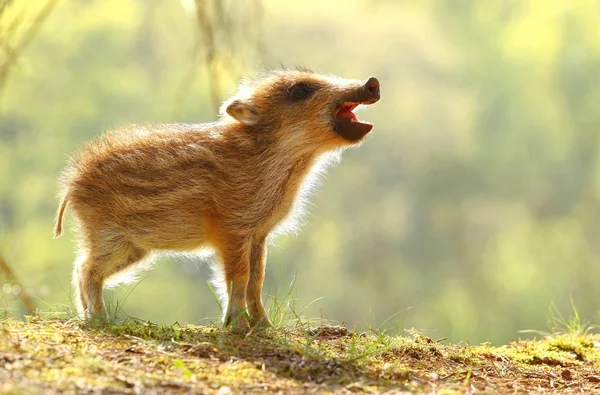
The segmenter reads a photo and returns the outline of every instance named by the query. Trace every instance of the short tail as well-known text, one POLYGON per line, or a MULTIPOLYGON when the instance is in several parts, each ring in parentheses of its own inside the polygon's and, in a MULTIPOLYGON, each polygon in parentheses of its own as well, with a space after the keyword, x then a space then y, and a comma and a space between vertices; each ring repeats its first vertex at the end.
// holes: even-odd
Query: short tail
POLYGON ((63 218, 68 202, 68 194, 64 196, 64 197, 57 212, 57 216, 54 231, 54 238, 58 238, 62 233, 62 224, 63 218))

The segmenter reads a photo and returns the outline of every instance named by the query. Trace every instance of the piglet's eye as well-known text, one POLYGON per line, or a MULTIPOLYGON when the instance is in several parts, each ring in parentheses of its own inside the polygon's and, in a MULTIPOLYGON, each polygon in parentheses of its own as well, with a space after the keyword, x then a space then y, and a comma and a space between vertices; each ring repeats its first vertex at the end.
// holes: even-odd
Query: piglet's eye
POLYGON ((296 102, 305 100, 312 96, 317 89, 315 86, 309 85, 305 83, 297 83, 288 89, 288 92, 292 101, 296 102))

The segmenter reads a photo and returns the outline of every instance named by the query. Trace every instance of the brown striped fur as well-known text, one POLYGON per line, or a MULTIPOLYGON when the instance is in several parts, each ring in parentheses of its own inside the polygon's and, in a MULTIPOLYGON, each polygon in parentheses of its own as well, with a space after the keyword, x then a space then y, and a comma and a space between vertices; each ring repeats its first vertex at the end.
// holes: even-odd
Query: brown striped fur
POLYGON ((101 292, 107 280, 151 258, 156 251, 182 252, 210 248, 216 252, 223 269, 229 301, 224 319, 226 325, 235 322, 235 328, 248 328, 245 310, 252 322, 270 324, 260 298, 265 268, 268 237, 293 211, 310 175, 327 154, 355 144, 361 139, 348 139, 333 131, 333 115, 344 96, 363 88, 364 82, 323 76, 302 69, 273 72, 242 84, 236 96, 224 103, 220 120, 212 124, 191 125, 179 124, 124 127, 107 133, 86 145, 71 158, 61 177, 61 199, 55 230, 56 237, 62 233, 62 218, 67 204, 79 226, 79 257, 75 263, 74 276, 79 311, 88 318, 106 315, 101 292), (297 103, 290 99, 290 87, 300 82, 320 87, 307 99, 297 103))

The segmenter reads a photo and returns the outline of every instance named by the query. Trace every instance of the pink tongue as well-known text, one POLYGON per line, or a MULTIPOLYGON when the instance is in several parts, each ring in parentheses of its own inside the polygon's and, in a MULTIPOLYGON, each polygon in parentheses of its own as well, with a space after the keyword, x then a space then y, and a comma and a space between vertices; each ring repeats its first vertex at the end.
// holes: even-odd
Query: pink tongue
POLYGON ((351 111, 344 109, 343 109, 339 111, 337 115, 337 118, 344 119, 356 120, 357 119, 355 114, 351 111))

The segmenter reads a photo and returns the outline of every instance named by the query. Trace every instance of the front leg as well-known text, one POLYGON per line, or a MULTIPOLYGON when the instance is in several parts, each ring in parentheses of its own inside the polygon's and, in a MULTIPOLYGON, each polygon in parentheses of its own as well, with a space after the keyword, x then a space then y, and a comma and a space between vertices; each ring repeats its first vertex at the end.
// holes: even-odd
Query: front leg
POLYGON ((262 287, 264 279, 267 251, 267 247, 266 238, 262 237, 263 238, 253 239, 250 251, 250 270, 249 281, 246 296, 250 316, 252 325, 272 326, 265 310, 261 299, 262 287))
POLYGON ((228 297, 227 309, 224 316, 224 326, 232 326, 232 329, 240 331, 246 331, 250 329, 247 319, 247 310, 246 295, 248 286, 250 265, 249 262, 249 247, 239 247, 237 248, 230 248, 221 252, 225 275, 226 286, 228 297))

